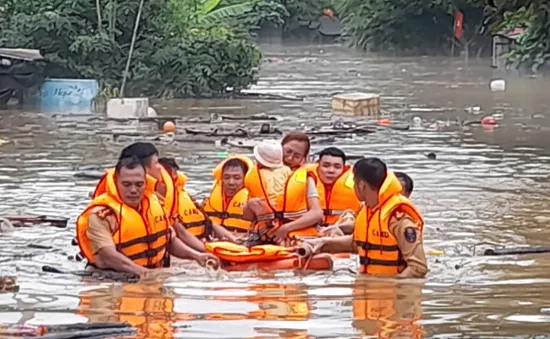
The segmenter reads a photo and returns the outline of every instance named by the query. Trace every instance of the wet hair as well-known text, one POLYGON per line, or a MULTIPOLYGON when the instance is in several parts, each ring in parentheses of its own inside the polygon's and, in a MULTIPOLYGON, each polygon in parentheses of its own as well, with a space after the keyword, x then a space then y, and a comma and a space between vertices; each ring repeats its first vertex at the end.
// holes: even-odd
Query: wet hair
POLYGON ((159 162, 165 169, 170 170, 179 170, 180 168, 175 159, 176 158, 168 157, 161 157, 163 158, 159 158, 159 162))
POLYGON ((403 188, 404 192, 409 195, 412 193, 414 186, 412 178, 404 172, 400 172, 396 171, 394 173, 398 179, 402 180, 403 188))
POLYGON ((311 143, 308 135, 302 132, 298 131, 293 131, 289 133, 282 139, 281 145, 285 146, 284 145, 292 141, 295 141, 302 142, 306 143, 306 154, 304 154, 304 156, 308 156, 310 151, 311 143))
POLYGON ((152 143, 144 142, 137 142, 125 147, 121 152, 120 157, 119 155, 119 160, 125 158, 134 156, 143 161, 144 165, 150 165, 151 157, 155 155, 160 155, 157 149, 152 143))
POLYGON ((248 165, 243 161, 239 159, 235 158, 234 158, 226 161, 222 167, 222 173, 226 171, 229 168, 233 168, 237 167, 242 169, 243 170, 243 174, 246 174, 248 171, 248 165))
POLYGON ((115 167, 115 175, 118 175, 123 168, 132 170, 133 169, 140 167, 144 170, 144 174, 146 172, 145 165, 143 161, 137 157, 135 156, 129 156, 131 157, 127 157, 119 159, 115 167))
POLYGON ((372 157, 370 158, 365 158, 358 160, 355 164, 353 168, 353 172, 355 177, 365 182, 373 189, 379 190, 386 178, 387 174, 387 167, 385 163, 379 158, 372 157))
POLYGON ((345 164, 346 160, 346 156, 344 152, 340 149, 336 147, 330 147, 323 149, 319 154, 319 161, 321 160, 323 156, 328 156, 337 157, 341 158, 344 164, 345 164))

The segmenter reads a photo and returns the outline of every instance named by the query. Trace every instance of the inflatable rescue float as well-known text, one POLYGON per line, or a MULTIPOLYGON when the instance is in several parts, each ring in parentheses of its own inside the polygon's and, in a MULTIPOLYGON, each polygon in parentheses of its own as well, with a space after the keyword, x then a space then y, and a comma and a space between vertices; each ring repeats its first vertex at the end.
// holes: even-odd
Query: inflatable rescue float
POLYGON ((211 242, 205 244, 206 250, 216 256, 221 260, 223 269, 227 271, 244 271, 256 269, 265 271, 303 269, 306 270, 332 270, 333 266, 333 257, 328 254, 317 254, 306 260, 297 256, 286 247, 274 245, 262 245, 254 246, 249 248, 245 246, 236 244, 229 242, 211 242))

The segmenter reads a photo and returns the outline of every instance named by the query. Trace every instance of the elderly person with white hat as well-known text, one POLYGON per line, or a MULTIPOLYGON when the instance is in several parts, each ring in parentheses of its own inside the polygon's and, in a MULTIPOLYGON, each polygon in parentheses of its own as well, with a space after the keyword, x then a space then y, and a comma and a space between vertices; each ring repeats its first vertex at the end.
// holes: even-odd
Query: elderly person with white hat
POLYGON ((283 149, 280 143, 274 140, 264 140, 255 146, 254 151, 254 155, 261 178, 265 186, 265 192, 270 202, 273 203, 278 195, 284 194, 285 184, 288 178, 292 172, 291 169, 283 164, 283 149))

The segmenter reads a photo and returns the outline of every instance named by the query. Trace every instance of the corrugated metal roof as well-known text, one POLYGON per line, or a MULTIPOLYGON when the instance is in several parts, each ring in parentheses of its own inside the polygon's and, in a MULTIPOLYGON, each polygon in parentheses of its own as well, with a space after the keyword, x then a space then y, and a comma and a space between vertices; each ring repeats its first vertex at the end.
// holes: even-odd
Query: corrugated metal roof
POLYGON ((4 48, 0 48, 0 57, 10 58, 12 59, 29 61, 42 60, 43 58, 39 50, 31 49, 18 49, 4 48))

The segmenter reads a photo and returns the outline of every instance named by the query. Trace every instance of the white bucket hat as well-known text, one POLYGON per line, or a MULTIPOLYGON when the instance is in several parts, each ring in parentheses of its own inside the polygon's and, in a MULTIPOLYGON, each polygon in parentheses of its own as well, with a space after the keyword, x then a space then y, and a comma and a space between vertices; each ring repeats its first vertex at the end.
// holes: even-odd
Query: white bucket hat
POLYGON ((264 140, 255 146, 253 151, 256 161, 265 167, 274 169, 279 168, 283 166, 283 150, 282 145, 278 142, 274 140, 264 140))

